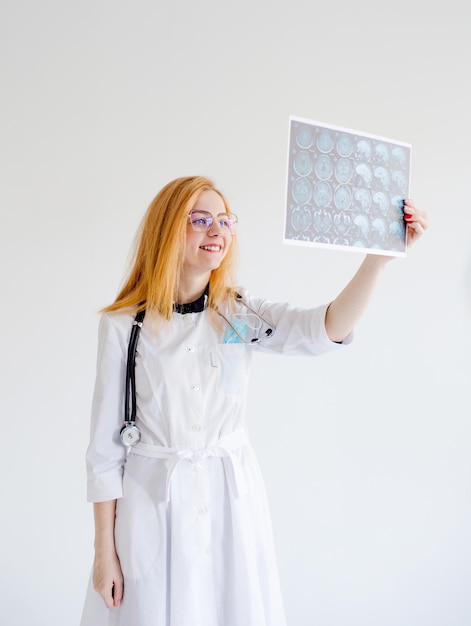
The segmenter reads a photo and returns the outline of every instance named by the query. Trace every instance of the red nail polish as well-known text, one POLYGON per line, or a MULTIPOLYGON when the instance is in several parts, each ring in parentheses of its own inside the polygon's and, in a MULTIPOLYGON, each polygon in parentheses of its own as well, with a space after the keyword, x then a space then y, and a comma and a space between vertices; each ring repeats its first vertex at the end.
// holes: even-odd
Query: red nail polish
POLYGON ((412 219, 412 215, 410 214, 405 214, 404 216, 405 220, 410 220, 412 219))

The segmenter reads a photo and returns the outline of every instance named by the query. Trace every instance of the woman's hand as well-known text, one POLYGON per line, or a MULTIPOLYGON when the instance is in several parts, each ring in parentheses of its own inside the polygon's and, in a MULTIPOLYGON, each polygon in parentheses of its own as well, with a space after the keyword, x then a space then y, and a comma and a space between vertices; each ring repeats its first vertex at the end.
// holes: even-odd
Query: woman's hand
POLYGON ((105 551, 96 551, 93 568, 93 588, 102 596, 107 608, 119 607, 123 596, 123 577, 120 565, 119 560, 114 549, 112 548, 105 551))
POLYGON ((427 215, 424 211, 419 211, 412 200, 406 199, 404 203, 404 216, 407 226, 407 245, 410 246, 423 235, 428 225, 427 215))

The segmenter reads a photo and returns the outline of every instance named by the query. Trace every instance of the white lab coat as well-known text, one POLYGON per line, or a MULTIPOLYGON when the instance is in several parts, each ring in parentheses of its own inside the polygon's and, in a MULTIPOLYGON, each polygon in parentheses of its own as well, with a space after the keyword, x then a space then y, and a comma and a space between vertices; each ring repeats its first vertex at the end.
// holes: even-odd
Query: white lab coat
MULTIPOLYGON (((286 626, 265 489, 255 454, 247 439, 245 419, 246 393, 253 350, 300 355, 318 355, 341 347, 327 338, 324 323, 326 306, 305 310, 245 297, 247 302, 277 327, 272 336, 261 344, 226 343, 231 332, 221 319, 215 324, 210 310, 182 315, 174 312, 172 320, 157 329, 150 318, 145 319, 137 347, 136 370, 138 425, 142 434, 141 442, 127 454, 118 437, 123 418, 126 354, 133 317, 129 314, 104 314, 100 322, 96 386, 93 400, 90 445, 87 454, 88 500, 103 501, 117 498, 115 539, 124 579, 124 595, 121 607, 107 610, 101 597, 90 587, 87 593, 81 626, 286 626)), ((247 310, 238 303, 237 312, 243 314, 247 310)))

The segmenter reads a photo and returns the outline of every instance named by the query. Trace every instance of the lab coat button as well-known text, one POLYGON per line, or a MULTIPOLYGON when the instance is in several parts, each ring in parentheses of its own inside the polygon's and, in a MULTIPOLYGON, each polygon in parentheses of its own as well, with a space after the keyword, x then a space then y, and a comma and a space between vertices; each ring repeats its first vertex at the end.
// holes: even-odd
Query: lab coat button
POLYGON ((195 471, 199 472, 202 471, 203 467, 201 464, 196 464, 195 467, 195 471))
POLYGON ((204 515, 206 514, 208 510, 206 506, 202 506, 198 507, 198 514, 200 515, 204 515))
POLYGON ((193 432, 200 432, 201 430, 201 425, 199 424, 193 424, 191 428, 193 432))
POLYGON ((192 384, 191 387, 192 391, 197 392, 198 392, 200 388, 198 384, 192 384))
POLYGON ((187 350, 189 353, 193 353, 195 350, 196 349, 192 346, 188 346, 187 349, 187 350))

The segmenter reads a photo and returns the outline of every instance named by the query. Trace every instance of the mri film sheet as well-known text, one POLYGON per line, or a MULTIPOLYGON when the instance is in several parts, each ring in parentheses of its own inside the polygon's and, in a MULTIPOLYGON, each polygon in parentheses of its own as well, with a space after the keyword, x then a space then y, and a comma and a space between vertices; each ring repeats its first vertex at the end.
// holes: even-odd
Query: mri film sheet
POLYGON ((411 146, 401 142, 298 118, 290 117, 290 126, 284 243, 340 248, 393 256, 404 256, 406 252, 406 228, 403 209, 405 199, 409 194, 411 146))

